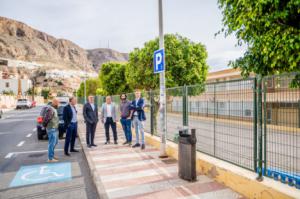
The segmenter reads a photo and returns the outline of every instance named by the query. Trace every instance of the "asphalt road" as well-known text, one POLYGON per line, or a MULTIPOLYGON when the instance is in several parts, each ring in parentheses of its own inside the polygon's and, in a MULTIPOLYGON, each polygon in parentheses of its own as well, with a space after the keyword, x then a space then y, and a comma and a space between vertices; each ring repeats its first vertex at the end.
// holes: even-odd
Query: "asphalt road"
MULTIPOLYGON (((4 119, 0 119, 0 199, 13 198, 65 198, 82 198, 97 199, 98 197, 97 193, 91 178, 86 160, 81 150, 80 153, 72 153, 71 157, 63 156, 63 150, 64 140, 60 140, 58 145, 56 148, 56 155, 62 163, 70 163, 71 167, 71 177, 68 181, 54 182, 50 182, 37 184, 13 187, 11 183, 22 166, 30 166, 34 165, 45 164, 47 160, 47 141, 38 141, 36 133, 36 125, 35 121, 40 111, 41 107, 28 110, 15 110, 4 113, 4 119)), ((76 148, 80 149, 79 142, 77 142, 76 148)))

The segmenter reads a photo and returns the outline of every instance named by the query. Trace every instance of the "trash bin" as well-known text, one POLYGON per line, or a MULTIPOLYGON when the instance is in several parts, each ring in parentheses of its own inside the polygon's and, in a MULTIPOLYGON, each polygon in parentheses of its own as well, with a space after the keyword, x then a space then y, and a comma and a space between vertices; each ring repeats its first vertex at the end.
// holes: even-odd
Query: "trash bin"
POLYGON ((191 129, 191 134, 188 134, 188 130, 186 129, 184 130, 180 130, 179 133, 179 139, 178 164, 178 173, 179 177, 185 180, 192 181, 193 181, 197 180, 196 169, 196 138, 195 129, 191 129))

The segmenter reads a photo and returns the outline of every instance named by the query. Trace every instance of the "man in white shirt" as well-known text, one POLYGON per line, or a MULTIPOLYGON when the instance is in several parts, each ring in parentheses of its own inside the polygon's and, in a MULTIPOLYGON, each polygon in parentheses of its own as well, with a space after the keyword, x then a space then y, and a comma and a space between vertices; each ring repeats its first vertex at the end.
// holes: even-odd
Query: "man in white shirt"
POLYGON ((114 104, 113 104, 110 96, 107 96, 106 99, 106 103, 103 104, 101 110, 101 120, 105 127, 105 130, 106 140, 105 144, 109 144, 110 142, 110 138, 109 129, 110 125, 113 132, 114 144, 118 144, 117 140, 118 140, 117 136, 116 121, 116 108, 114 104))

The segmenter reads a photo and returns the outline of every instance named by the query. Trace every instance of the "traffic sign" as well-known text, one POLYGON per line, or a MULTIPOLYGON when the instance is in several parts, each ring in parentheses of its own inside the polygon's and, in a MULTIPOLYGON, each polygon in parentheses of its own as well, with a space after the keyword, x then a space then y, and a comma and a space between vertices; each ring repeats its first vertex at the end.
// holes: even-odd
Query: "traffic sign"
POLYGON ((159 73, 164 72, 165 68, 164 63, 164 49, 161 49, 154 52, 154 73, 159 73))
POLYGON ((71 165, 68 161, 68 163, 57 163, 43 164, 26 166, 22 166, 19 170, 14 178, 10 184, 10 187, 14 187, 27 185, 34 184, 43 183, 54 182, 70 180, 72 178, 71 169, 71 165))

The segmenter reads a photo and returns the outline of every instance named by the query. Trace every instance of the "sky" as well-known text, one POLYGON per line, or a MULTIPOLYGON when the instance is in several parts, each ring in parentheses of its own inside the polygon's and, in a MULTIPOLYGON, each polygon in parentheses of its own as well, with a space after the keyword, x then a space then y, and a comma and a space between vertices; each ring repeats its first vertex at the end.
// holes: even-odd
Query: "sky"
MULTIPOLYGON (((23 22, 34 28, 47 33, 58 38, 64 38, 72 41, 85 49, 102 48, 111 48, 118 51, 128 53, 137 47, 142 47, 145 42, 158 36, 158 0, 50 0, 0 0, 0 16, 2 16, 23 22)), ((237 40, 234 36, 224 37, 224 34, 215 35, 222 27, 222 13, 218 7, 217 0, 163 0, 164 18, 164 33, 177 33, 190 39, 195 42, 200 42, 205 45, 208 52, 208 57, 207 62, 210 67, 210 71, 215 71, 227 68, 229 60, 233 60, 243 55, 246 47, 236 47, 237 40)))

